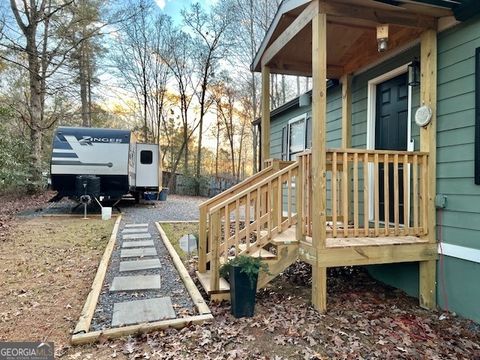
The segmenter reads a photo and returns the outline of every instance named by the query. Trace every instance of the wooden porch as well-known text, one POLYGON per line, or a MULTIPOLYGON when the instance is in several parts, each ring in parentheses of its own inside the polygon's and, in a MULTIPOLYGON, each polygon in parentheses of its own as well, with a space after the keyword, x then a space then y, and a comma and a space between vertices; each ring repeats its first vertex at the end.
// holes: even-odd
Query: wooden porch
POLYGON ((199 273, 204 288, 215 297, 221 298, 228 294, 228 285, 219 278, 218 268, 228 257, 244 254, 262 257, 269 265, 271 274, 260 277, 259 287, 263 286, 298 258, 312 264, 312 302, 319 311, 326 311, 326 271, 328 267, 378 264, 419 261, 420 267, 420 305, 427 308, 436 307, 435 292, 437 249, 435 230, 436 118, 436 53, 437 29, 450 21, 451 11, 410 3, 402 7, 371 0, 349 1, 290 0, 283 3, 254 61, 253 69, 262 72, 262 157, 267 160, 270 156, 270 135, 269 76, 271 72, 311 76, 313 81, 312 100, 312 148, 297 157, 294 162, 266 161, 262 171, 229 191, 201 205, 199 273), (351 148, 352 90, 352 75, 416 43, 420 37, 421 67, 420 100, 423 105, 429 106, 433 114, 431 122, 420 130, 420 151, 403 151, 351 148), (340 78, 342 86, 342 146, 338 149, 328 149, 326 145, 327 92, 326 79, 340 78), (378 33, 385 34, 386 27, 389 51, 377 52, 378 33), (390 187, 395 190, 391 196, 390 187))

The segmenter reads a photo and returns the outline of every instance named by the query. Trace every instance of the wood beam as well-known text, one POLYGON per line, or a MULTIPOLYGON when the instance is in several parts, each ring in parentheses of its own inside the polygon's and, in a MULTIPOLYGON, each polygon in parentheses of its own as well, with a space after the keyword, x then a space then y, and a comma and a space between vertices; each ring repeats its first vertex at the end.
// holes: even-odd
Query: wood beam
POLYGON ((433 16, 422 15, 407 11, 398 11, 382 9, 379 9, 358 5, 337 3, 333 2, 328 2, 322 1, 320 4, 320 11, 329 15, 347 18, 369 20, 381 24, 392 24, 407 27, 430 29, 436 29, 436 20, 433 16))
POLYGON ((323 267, 350 266, 358 266, 378 264, 409 262, 421 261, 424 262, 434 262, 438 257, 436 244, 424 243, 418 244, 375 245, 367 246, 352 246, 329 248, 321 249, 316 252, 317 256, 315 260, 314 250, 310 247, 302 246, 299 252, 300 259, 310 263, 319 264, 323 267))
MULTIPOLYGON (((326 202, 325 198, 326 192, 326 119, 327 97, 326 78, 327 80, 327 16, 323 13, 316 13, 312 21, 312 78, 313 82, 312 97, 312 209, 313 226, 312 235, 314 248, 318 251, 325 248, 326 244, 326 202)), ((326 312, 326 298, 327 294, 326 287, 326 268, 321 266, 317 263, 313 268, 312 289, 312 302, 315 308, 321 312, 326 312)))
POLYGON ((318 11, 318 1, 314 1, 309 4, 295 20, 288 27, 265 51, 262 57, 261 66, 268 65, 270 61, 274 58, 276 54, 280 52, 285 45, 289 42, 307 25, 311 22, 312 18, 318 11))
MULTIPOLYGON (((429 243, 436 244, 436 213, 434 201, 436 193, 436 130, 437 78, 437 34, 435 30, 427 30, 421 34, 421 75, 420 96, 421 104, 431 107, 432 113, 432 118, 430 122, 427 126, 420 129, 420 151, 429 153, 428 168, 428 184, 427 215, 428 231, 427 236, 429 243)), ((431 309, 436 307, 436 261, 420 262, 420 282, 419 286, 420 300, 420 306, 431 309)))
POLYGON ((262 93, 261 102, 262 106, 261 123, 261 165, 261 170, 265 166, 263 161, 270 158, 270 70, 268 66, 262 66, 262 93))

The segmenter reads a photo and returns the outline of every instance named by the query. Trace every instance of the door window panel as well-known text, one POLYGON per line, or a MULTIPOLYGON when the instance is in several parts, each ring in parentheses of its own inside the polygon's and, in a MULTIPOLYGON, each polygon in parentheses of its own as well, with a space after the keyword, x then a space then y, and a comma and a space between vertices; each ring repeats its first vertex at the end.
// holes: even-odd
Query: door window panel
POLYGON ((140 153, 140 163, 146 165, 152 164, 153 162, 153 152, 149 150, 142 150, 140 153))

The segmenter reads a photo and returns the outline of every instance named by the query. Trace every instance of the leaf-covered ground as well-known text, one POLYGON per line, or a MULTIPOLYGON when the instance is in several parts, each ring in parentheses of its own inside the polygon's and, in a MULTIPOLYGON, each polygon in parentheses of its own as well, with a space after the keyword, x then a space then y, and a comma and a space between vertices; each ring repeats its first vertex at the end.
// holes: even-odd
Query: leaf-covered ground
POLYGON ((297 263, 287 273, 258 295, 255 318, 233 319, 228 304, 211 305, 215 319, 212 323, 188 328, 178 331, 173 329, 112 341, 105 341, 98 345, 65 349, 64 358, 71 359, 274 359, 469 359, 480 358, 480 327, 475 323, 449 315, 445 316, 439 312, 431 312, 419 308, 416 300, 397 290, 379 284, 361 270, 343 269, 332 269, 329 273, 328 313, 322 316, 310 306, 310 270, 308 265, 297 263))
MULTIPOLYGON (((71 347, 68 342, 92 282, 104 245, 108 239, 112 224, 94 220, 85 223, 80 219, 37 218, 29 220, 15 218, 14 213, 27 207, 17 196, 0 215, 5 235, 0 242, 0 280, 2 284, 0 296, 0 340, 46 340, 55 342, 57 358, 64 359, 332 359, 480 359, 480 326, 472 322, 439 312, 431 312, 419 308, 417 300, 373 280, 361 269, 333 269, 329 271, 328 313, 322 316, 310 306, 311 268, 303 263, 298 263, 258 294, 255 318, 237 320, 231 316, 228 303, 210 306, 215 317, 213 323, 189 327, 179 331, 174 329, 110 341, 102 340, 99 344, 71 347), (81 241, 88 236, 90 241, 81 241)), ((36 205, 43 205, 48 196, 34 199, 36 205)), ((190 259, 191 271, 195 261, 190 259)))

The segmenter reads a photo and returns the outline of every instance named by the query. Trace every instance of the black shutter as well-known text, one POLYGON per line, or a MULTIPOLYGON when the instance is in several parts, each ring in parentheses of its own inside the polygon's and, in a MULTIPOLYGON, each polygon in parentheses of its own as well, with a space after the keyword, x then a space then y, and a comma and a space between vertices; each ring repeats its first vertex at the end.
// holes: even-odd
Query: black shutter
POLYGON ((305 143, 305 147, 306 149, 310 149, 312 146, 312 119, 310 114, 306 119, 306 126, 305 143))
POLYGON ((476 104, 475 117, 475 184, 480 186, 480 48, 476 48, 475 67, 475 100, 476 104))
POLYGON ((282 129, 282 148, 281 159, 284 160, 288 160, 288 126, 284 126, 282 129))

